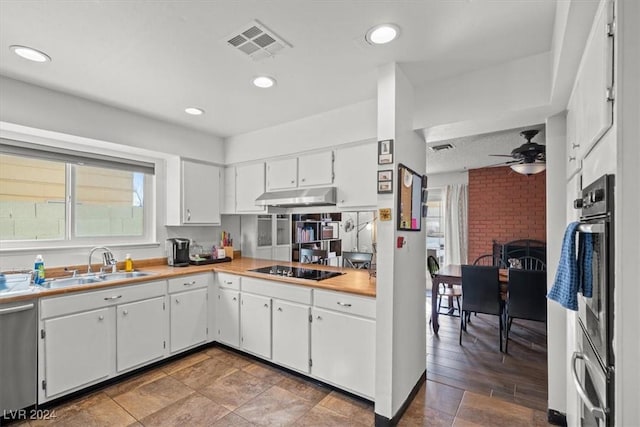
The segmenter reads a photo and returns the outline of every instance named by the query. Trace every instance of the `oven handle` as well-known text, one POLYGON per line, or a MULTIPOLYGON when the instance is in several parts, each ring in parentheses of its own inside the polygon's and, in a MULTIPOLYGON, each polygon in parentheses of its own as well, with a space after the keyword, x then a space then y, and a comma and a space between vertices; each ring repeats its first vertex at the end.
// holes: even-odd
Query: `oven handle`
POLYGON ((578 226, 578 231, 583 233, 596 234, 600 233, 600 234, 605 232, 605 227, 604 223, 598 223, 590 224, 592 223, 587 224, 583 223, 578 226))
POLYGON ((605 420, 605 410, 600 407, 596 407, 591 401, 587 395, 585 390, 580 382, 576 363, 579 358, 585 361, 585 365, 592 362, 584 353, 574 352, 572 356, 572 363, 573 379, 578 393, 583 401, 587 407, 588 411, 595 417, 600 419, 605 420))

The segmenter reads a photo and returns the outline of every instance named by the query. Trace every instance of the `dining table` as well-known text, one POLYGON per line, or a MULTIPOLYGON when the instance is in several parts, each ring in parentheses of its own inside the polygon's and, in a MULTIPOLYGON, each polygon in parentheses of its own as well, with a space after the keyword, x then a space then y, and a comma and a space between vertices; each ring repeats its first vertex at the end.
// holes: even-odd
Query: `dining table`
MULTIPOLYGON (((460 264, 449 264, 438 270, 439 271, 432 276, 431 309, 431 325, 434 332, 437 336, 439 328, 438 295, 439 284, 443 284, 446 286, 461 286, 462 282, 462 270, 460 264)), ((499 275, 501 298, 506 301, 508 285, 508 269, 501 269, 499 271, 499 275)), ((452 297, 449 297, 449 307, 453 307, 452 302, 452 297)))

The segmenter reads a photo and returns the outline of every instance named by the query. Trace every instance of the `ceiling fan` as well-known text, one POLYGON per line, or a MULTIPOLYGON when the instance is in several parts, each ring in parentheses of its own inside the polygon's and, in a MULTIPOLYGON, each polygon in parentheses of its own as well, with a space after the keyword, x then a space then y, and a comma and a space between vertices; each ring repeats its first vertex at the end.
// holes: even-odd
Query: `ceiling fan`
POLYGON ((546 149, 545 145, 530 141, 540 132, 538 130, 532 129, 519 132, 527 140, 524 144, 512 150, 510 154, 490 154, 490 156, 505 157, 510 157, 514 159, 503 164, 508 165, 516 172, 527 175, 535 174, 544 171, 546 167, 546 149))

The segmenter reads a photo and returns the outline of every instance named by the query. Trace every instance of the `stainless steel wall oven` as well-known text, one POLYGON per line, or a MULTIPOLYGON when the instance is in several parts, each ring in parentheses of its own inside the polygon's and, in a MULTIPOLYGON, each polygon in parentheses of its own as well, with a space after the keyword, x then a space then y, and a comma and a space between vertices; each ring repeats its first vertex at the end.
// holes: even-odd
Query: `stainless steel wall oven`
POLYGON ((614 387, 615 357, 613 345, 614 291, 614 175, 605 175, 584 188, 581 199, 574 201, 574 207, 582 209, 579 228, 578 273, 582 281, 587 281, 591 284, 592 296, 579 295, 578 302, 578 350, 573 354, 572 363, 574 380, 578 393, 582 399, 581 422, 582 426, 614 426, 614 387))

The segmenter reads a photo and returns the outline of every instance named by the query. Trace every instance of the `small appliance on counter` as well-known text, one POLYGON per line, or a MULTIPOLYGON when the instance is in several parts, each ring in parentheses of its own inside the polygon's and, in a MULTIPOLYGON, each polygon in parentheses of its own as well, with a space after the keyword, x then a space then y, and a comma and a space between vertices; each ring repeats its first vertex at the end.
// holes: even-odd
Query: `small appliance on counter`
POLYGON ((180 238, 171 238, 166 240, 165 248, 166 248, 167 257, 168 265, 176 267, 188 266, 190 261, 189 254, 189 246, 190 242, 188 239, 180 238))

